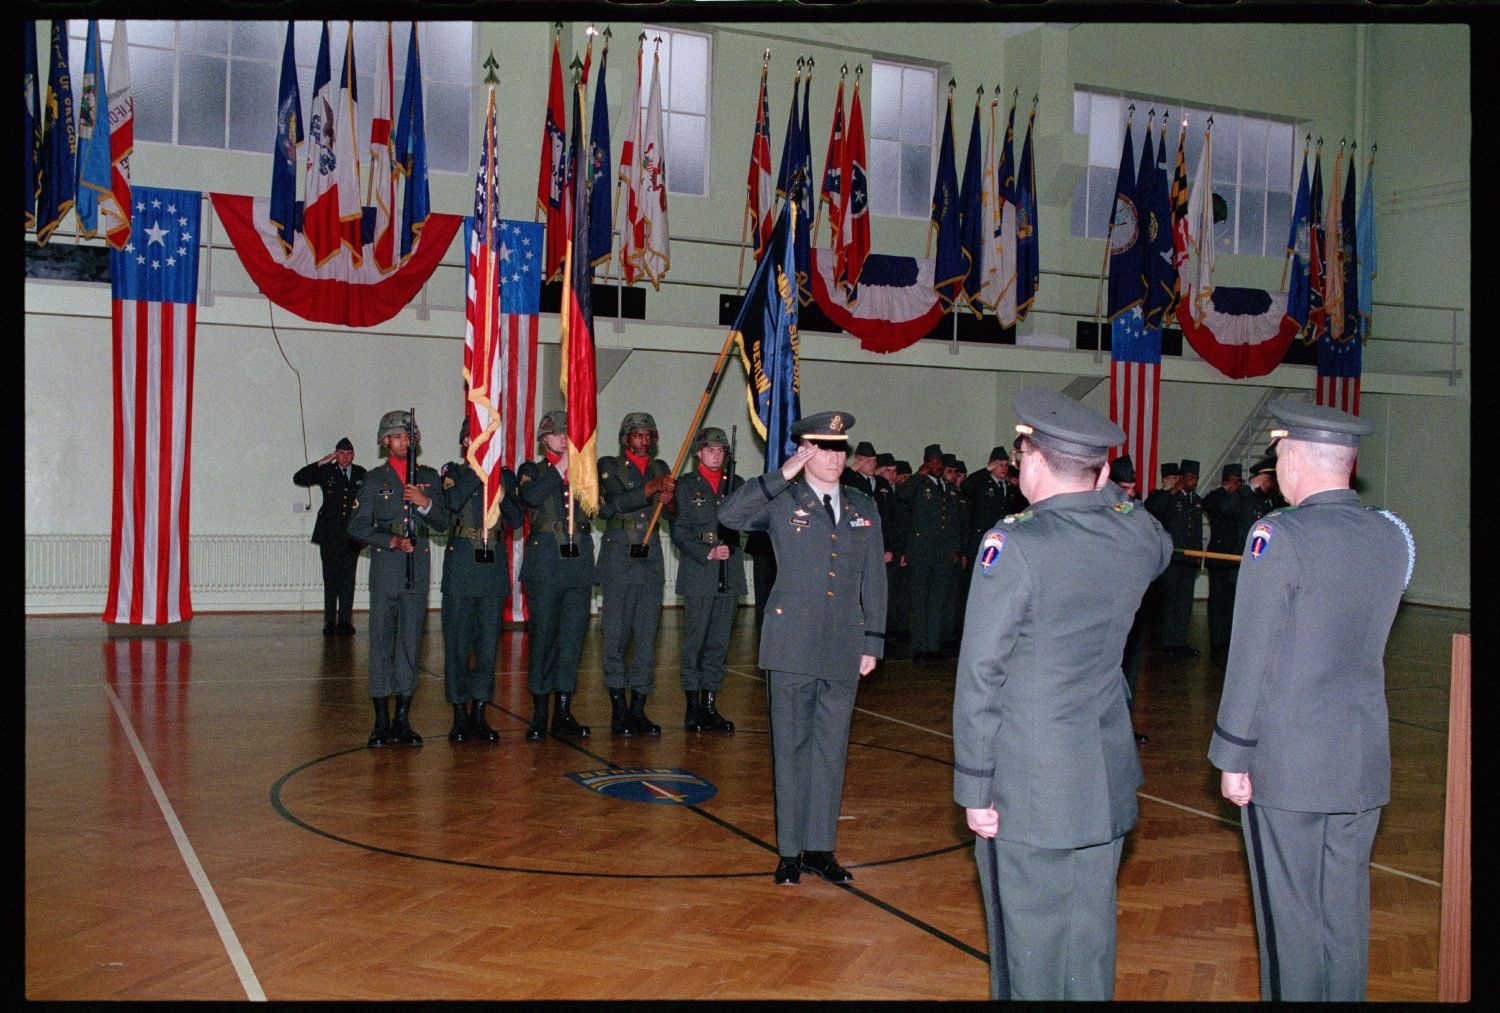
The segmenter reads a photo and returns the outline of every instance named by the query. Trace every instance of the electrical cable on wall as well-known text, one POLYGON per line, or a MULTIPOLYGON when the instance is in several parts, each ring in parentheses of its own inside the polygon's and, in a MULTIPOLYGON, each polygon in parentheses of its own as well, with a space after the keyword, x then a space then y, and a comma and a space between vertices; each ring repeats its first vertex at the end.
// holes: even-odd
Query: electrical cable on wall
MULTIPOLYGON (((303 460, 309 460, 305 426, 305 410, 303 402, 301 377, 299 371, 292 365, 283 348, 274 321, 274 309, 271 301, 267 299, 268 316, 270 329, 279 352, 289 368, 296 375, 298 390, 299 418, 302 433, 303 453, 303 460)), ((312 500, 311 487, 307 488, 308 510, 312 510, 312 500)))

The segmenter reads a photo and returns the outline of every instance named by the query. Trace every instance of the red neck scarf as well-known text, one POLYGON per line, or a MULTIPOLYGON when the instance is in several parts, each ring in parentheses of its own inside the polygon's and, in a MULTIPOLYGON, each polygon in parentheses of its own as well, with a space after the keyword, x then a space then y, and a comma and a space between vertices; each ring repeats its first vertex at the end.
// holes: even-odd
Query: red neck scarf
POLYGON ((698 473, 708 482, 715 495, 719 494, 720 483, 723 476, 722 470, 714 471, 708 469, 700 464, 697 469, 698 473))
POLYGON ((641 457, 636 455, 627 449, 624 454, 630 462, 634 464, 644 477, 650 464, 650 459, 647 457, 641 457))
POLYGON ((403 485, 409 484, 408 473, 408 460, 400 458, 390 457, 388 461, 403 485))

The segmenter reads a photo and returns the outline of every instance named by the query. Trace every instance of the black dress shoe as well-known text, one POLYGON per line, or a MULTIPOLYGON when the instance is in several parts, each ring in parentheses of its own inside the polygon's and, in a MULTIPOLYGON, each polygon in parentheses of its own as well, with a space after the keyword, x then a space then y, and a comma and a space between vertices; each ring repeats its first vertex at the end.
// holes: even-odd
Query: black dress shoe
POLYGON ((330 624, 324 626, 322 630, 323 635, 326 636, 334 635, 338 632, 336 626, 330 624))
POLYGON ((839 865, 832 852, 804 851, 799 865, 802 870, 815 873, 831 883, 842 884, 852 881, 852 874, 839 865))
POLYGON ((775 885, 797 885, 800 881, 800 871, 798 857, 781 856, 774 873, 773 877, 775 885))
POLYGON ((339 635, 353 635, 357 632, 352 623, 344 622, 337 625, 336 630, 339 635))

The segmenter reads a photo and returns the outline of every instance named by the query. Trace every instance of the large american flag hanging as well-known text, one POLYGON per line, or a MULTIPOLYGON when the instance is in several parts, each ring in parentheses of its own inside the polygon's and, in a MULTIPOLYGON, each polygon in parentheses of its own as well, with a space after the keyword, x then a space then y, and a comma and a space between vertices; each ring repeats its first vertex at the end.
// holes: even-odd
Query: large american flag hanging
POLYGON ((108 622, 145 625, 181 622, 192 617, 188 568, 190 460, 199 226, 202 194, 193 191, 140 187, 134 188, 133 234, 122 250, 111 250, 114 414, 113 441, 114 477, 109 591, 103 619, 108 622))

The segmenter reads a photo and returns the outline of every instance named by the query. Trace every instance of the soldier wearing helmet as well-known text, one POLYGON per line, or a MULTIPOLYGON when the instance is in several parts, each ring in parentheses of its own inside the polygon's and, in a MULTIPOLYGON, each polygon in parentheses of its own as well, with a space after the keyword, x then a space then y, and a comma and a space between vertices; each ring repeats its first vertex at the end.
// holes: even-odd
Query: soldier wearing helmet
POLYGON ((652 456, 659 432, 650 413, 632 412, 625 414, 619 429, 620 455, 599 457, 600 519, 606 525, 598 562, 602 594, 603 676, 612 706, 611 731, 618 735, 660 735, 660 729, 644 712, 645 701, 654 688, 655 641, 664 590, 664 563, 659 523, 646 535, 658 501, 667 517, 675 513, 675 480, 667 463, 652 456))
POLYGON ((409 725, 409 711, 417 680, 417 661, 427 605, 430 567, 428 534, 447 530, 451 514, 441 500, 438 472, 427 466, 410 467, 421 433, 408 411, 391 411, 382 415, 376 439, 387 454, 387 462, 367 472, 349 522, 348 535, 370 546, 369 681, 376 717, 368 744, 372 749, 391 744, 421 746, 423 740, 409 725), (407 503, 414 507, 415 537, 406 535, 407 503), (394 719, 390 715, 387 697, 394 695, 396 702, 394 719), (412 579, 408 582, 407 556, 412 556, 412 579))
POLYGON ((677 482, 675 490, 676 511, 671 527, 671 537, 680 554, 675 591, 684 599, 680 678, 686 701, 684 724, 687 731, 733 731, 733 723, 717 712, 717 696, 723 687, 724 663, 739 602, 747 587, 739 532, 718 523, 718 508, 726 496, 744 484, 743 477, 726 475, 729 440, 721 428, 705 426, 696 433, 689 449, 696 455, 695 466, 677 482))
POLYGON ((533 715, 525 736, 528 741, 541 741, 548 728, 549 695, 553 704, 551 728, 553 733, 575 737, 589 737, 591 728, 578 722, 571 713, 583 640, 587 630, 595 575, 594 550, 590 520, 575 511, 571 536, 569 532, 569 461, 566 411, 556 410, 545 413, 537 428, 540 456, 522 463, 518 471, 518 498, 528 511, 530 523, 520 576, 529 605, 528 634, 529 639, 528 684, 533 702, 533 715), (576 548, 576 553, 564 556, 558 550, 564 545, 576 548))

